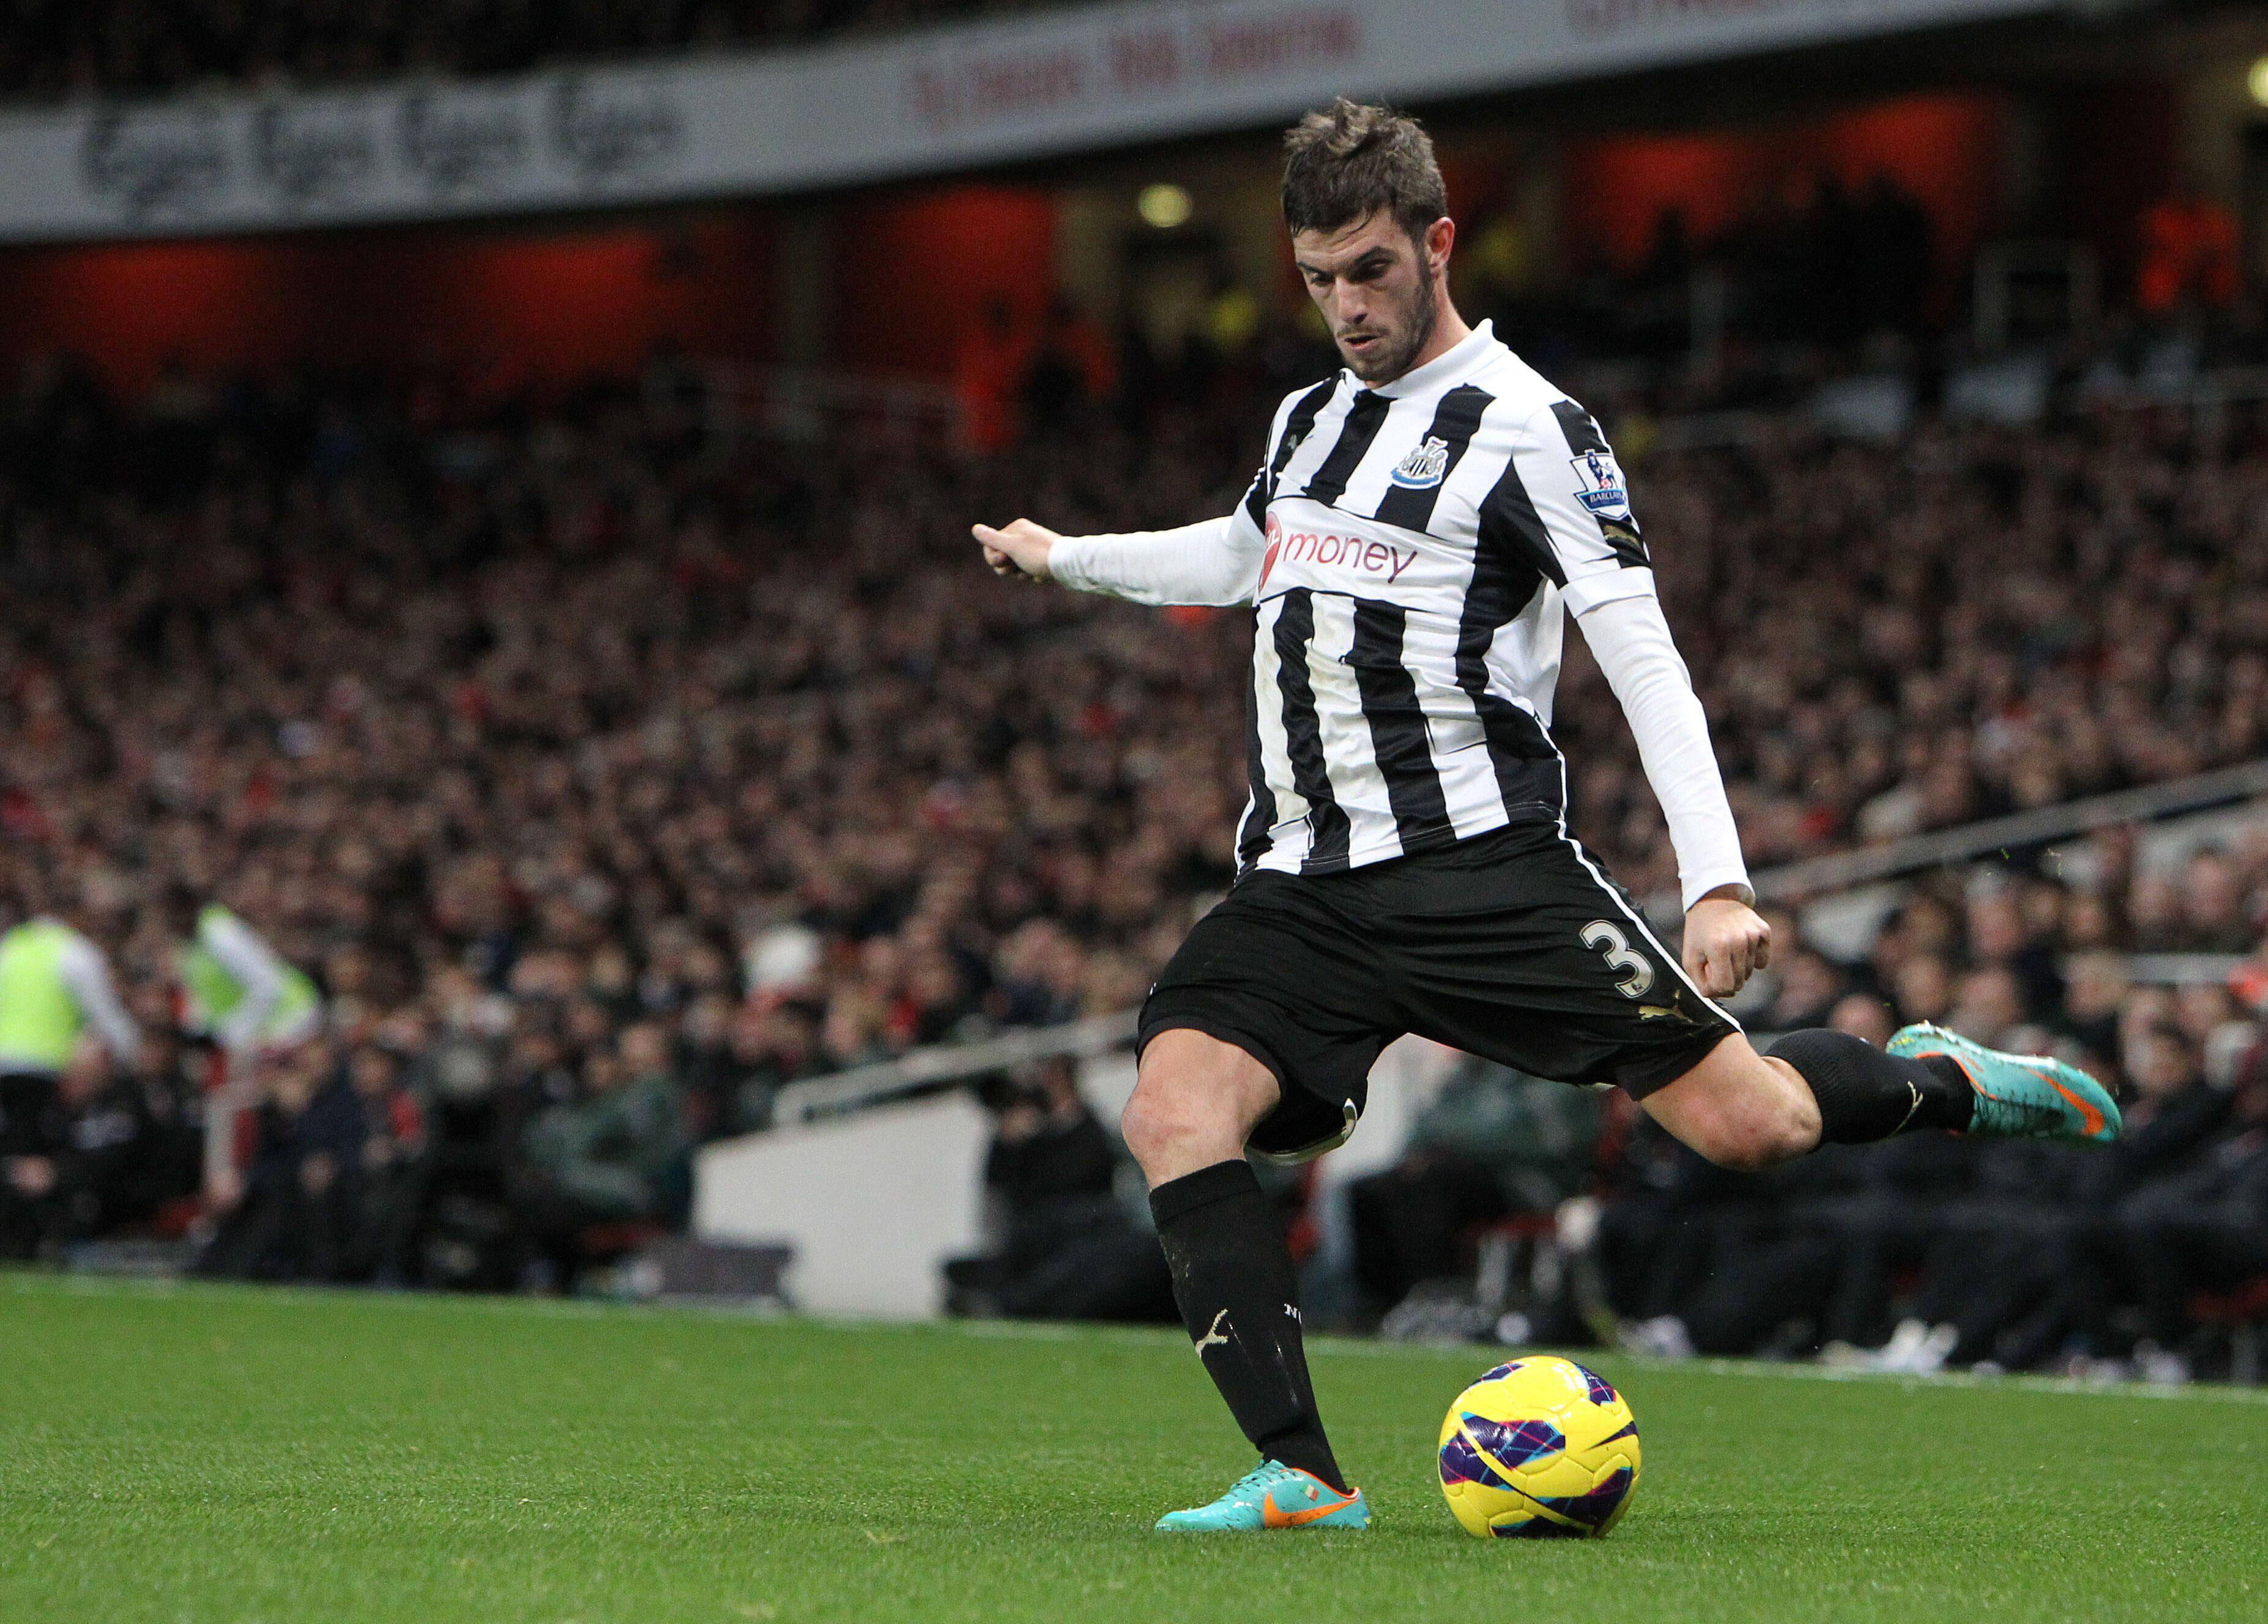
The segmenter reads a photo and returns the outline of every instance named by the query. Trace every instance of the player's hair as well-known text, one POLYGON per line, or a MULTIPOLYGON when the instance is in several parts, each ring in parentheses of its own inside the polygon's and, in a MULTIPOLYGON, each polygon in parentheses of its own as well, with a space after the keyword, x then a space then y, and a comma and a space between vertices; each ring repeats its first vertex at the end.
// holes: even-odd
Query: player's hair
POLYGON ((1286 162, 1281 192, 1283 213, 1291 232, 1334 231, 1387 209, 1414 241, 1448 211, 1446 189, 1430 137, 1416 120, 1388 107, 1359 104, 1341 97, 1328 109, 1307 114, 1285 135, 1286 162))

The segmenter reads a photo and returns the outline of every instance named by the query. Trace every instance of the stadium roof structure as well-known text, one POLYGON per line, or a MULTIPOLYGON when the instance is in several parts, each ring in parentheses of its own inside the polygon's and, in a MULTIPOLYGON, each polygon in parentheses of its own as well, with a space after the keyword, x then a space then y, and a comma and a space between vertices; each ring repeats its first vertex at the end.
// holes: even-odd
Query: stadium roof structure
POLYGON ((0 242, 206 234, 642 205, 844 186, 1257 126, 1346 92, 1417 102, 2047 13, 2051 0, 1437 0, 1417 8, 1386 0, 1149 0, 927 29, 897 36, 722 56, 359 88, 86 105, 0 117, 0 242))

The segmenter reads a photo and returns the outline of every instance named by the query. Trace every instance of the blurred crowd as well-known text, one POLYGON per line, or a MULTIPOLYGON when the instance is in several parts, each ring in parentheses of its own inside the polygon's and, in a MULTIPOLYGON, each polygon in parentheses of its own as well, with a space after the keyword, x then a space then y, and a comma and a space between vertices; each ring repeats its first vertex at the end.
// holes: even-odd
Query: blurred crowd
POLYGON ((131 94, 212 88, 320 85, 403 74, 490 75, 566 62, 630 59, 665 53, 702 53, 853 33, 893 32, 922 24, 1040 8, 1052 0, 580 0, 573 5, 497 4, 493 0, 460 0, 438 6, 377 0, 357 4, 296 4, 264 0, 22 0, 0 33, 0 95, 45 99, 86 93, 131 94))
MULTIPOLYGON (((941 1040, 1130 1007, 1196 913, 1226 885, 1242 775, 1236 716, 1250 633, 1234 612, 1154 613, 995 580, 975 563, 967 521, 1027 512, 1070 531, 1177 524, 1235 500, 1270 392, 1313 355, 1287 342, 1181 387, 1130 360, 1108 399, 1066 388, 1042 345, 1018 386, 1051 405, 1002 452, 977 455, 869 430, 786 446, 734 426, 684 366, 549 402, 307 375, 262 385, 173 373, 133 400, 62 364, 17 379, 0 418, 0 889, 8 917, 63 916, 108 953, 153 1048, 138 1066, 90 1059, 58 1145, 149 1123, 130 1206, 144 1216, 184 1194, 209 1057, 170 1036, 173 971, 158 899, 170 888, 227 904, 321 988, 321 1033, 261 1068, 240 1174, 223 1181, 208 1266, 233 1272, 501 1282, 558 1275, 682 1215, 691 1146, 766 1125, 782 1086, 941 1040)), ((2026 432, 1933 416, 1895 450, 1823 437, 1791 415, 1735 445, 1653 452, 1638 412, 1622 436, 1667 604, 1711 716, 1752 863, 1764 864, 2258 756, 2268 682, 2268 445, 2248 419, 2197 437, 2188 414, 2100 408, 2026 432)), ((2119 952, 2165 945, 2249 951, 2268 896, 2259 850, 2203 854, 2182 874, 2014 875, 1992 901, 1912 902, 1861 966, 1789 951, 1776 974, 1775 1010, 1874 993, 1976 1027, 2140 1006, 2105 982, 2119 952)), ((1557 727, 1573 765, 1577 827, 1641 893, 1667 886, 1675 869, 1625 727, 1572 640, 1557 727)), ((18 1188, 16 1248, 114 1227, 114 1201, 18 1188)))
POLYGON ((1825 1151, 1762 1175, 1727 1175, 1684 1150, 1629 1106, 1467 1061, 1451 1073, 1392 1169, 1353 1182, 1333 1209, 1345 1244, 1317 1255, 1313 1288, 1348 1323, 1417 1333, 1497 1334, 1498 1308, 1517 1312, 1508 1336, 1622 1341, 1654 1353, 1801 1356, 1920 1372, 1949 1365, 2186 1380, 2195 1355, 2228 1368, 2232 1351, 2213 1326, 2268 1318, 2268 957, 2260 952, 2268 894, 2268 827, 2144 861, 2132 830, 2105 831, 2052 865, 1995 864, 1921 881, 1895 902, 1865 958, 1841 962, 1808 943, 1797 912, 1772 909, 1776 953, 1739 1005, 1754 1032, 1828 1025, 1880 1043, 1904 1022, 1933 1020, 1994 1047, 2063 1054, 2117 1087, 2127 1130, 2114 1147, 1920 1137, 1825 1151), (1478 1291, 1487 1242, 1543 1243, 1538 1289, 1478 1291))

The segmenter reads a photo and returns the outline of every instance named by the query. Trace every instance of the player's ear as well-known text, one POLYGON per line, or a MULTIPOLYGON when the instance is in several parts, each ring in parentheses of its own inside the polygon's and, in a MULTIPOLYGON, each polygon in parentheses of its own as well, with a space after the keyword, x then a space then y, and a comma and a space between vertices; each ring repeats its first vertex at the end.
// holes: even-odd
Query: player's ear
POLYGON ((1423 240, 1426 259, 1430 268, 1437 273, 1446 266, 1453 247, 1455 232, 1454 222, 1445 215, 1427 227, 1423 240))

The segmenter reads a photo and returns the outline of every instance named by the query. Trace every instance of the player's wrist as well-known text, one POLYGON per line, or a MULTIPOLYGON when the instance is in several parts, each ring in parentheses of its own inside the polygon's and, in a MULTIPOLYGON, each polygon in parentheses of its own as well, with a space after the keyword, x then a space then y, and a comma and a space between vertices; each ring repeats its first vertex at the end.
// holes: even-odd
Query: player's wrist
POLYGON ((1688 914, 1705 901, 1730 901, 1744 907, 1753 908, 1756 900, 1754 890, 1745 879, 1719 881, 1709 885, 1697 895, 1690 895, 1685 906, 1688 914))
POLYGON ((1049 535, 1042 542, 1035 560, 1036 578, 1055 583, 1074 590, 1089 590, 1092 584, 1082 568, 1081 538, 1062 535, 1049 535))

